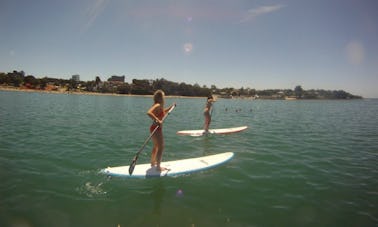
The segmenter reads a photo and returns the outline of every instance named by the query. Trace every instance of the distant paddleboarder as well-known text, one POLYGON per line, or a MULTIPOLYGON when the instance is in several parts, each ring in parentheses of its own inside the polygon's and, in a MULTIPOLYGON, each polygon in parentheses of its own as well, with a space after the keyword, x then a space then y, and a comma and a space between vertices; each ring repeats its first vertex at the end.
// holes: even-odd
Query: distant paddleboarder
POLYGON ((211 111, 213 102, 215 102, 215 101, 212 95, 209 95, 207 98, 206 104, 204 110, 204 115, 205 119, 204 126, 204 130, 207 132, 209 130, 209 126, 211 122, 211 111))

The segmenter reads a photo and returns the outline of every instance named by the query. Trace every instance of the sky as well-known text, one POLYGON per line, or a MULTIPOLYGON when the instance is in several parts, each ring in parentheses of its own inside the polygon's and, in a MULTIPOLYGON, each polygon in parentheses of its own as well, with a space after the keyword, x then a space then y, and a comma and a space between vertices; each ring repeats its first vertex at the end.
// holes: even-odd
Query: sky
POLYGON ((113 75, 126 76, 126 82, 130 82, 134 79, 153 79, 163 78, 178 83, 197 84, 209 87, 214 84, 217 88, 232 87, 236 88, 271 89, 294 89, 298 84, 304 89, 342 90, 368 98, 378 98, 378 1, 374 0, 197 0, 186 1, 172 0, 140 0, 136 1, 126 0, 0 0, 0 72, 23 71, 38 78, 49 77, 69 79, 77 73, 84 82, 94 80, 97 75, 104 81, 113 75))

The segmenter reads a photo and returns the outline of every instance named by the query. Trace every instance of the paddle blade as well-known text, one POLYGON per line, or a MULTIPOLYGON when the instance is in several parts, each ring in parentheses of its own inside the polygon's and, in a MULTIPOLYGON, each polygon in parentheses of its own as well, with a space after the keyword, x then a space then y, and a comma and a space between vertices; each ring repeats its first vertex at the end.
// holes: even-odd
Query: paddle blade
POLYGON ((138 158, 139 157, 135 156, 132 162, 129 167, 129 175, 133 175, 132 174, 136 165, 136 163, 138 158))

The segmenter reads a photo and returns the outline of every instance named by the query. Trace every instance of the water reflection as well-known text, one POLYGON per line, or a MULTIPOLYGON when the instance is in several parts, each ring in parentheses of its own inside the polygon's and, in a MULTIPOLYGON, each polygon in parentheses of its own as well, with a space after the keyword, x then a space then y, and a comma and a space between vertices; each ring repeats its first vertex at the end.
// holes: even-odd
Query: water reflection
POLYGON ((154 214, 159 215, 161 215, 161 209, 165 194, 166 194, 166 190, 163 179, 156 179, 156 180, 153 185, 152 189, 151 196, 153 203, 153 208, 154 214))

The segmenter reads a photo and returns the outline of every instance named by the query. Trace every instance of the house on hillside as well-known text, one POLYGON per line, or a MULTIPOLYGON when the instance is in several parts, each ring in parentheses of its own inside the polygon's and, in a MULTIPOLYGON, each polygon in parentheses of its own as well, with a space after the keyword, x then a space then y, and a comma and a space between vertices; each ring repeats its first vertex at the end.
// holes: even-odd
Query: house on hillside
POLYGON ((125 76, 116 76, 115 75, 111 76, 108 80, 108 82, 120 83, 124 83, 125 81, 125 76))

